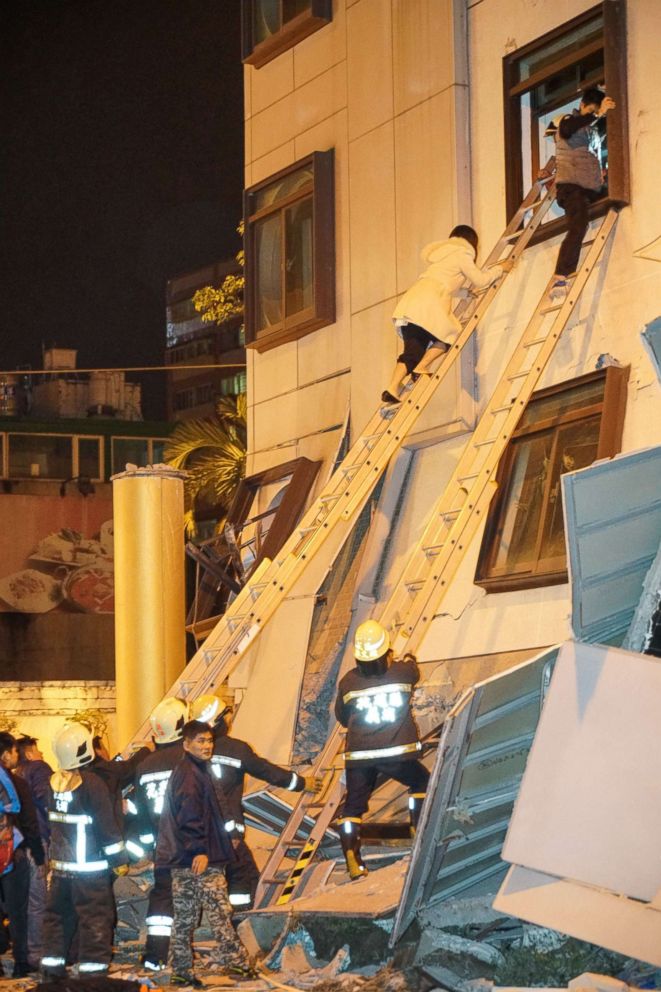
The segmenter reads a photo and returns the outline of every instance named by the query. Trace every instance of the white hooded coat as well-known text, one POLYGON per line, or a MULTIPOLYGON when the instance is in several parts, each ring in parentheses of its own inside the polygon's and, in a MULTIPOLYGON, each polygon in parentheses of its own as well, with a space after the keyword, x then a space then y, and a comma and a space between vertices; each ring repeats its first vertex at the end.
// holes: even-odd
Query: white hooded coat
POLYGON ((421 250, 421 259, 428 266, 412 286, 404 293, 393 313, 393 320, 413 323, 422 327, 439 340, 451 345, 461 329, 460 321, 452 314, 453 297, 467 280, 477 288, 486 288, 502 274, 502 268, 496 265, 484 272, 474 262, 474 249, 466 239, 453 237, 443 241, 430 243, 421 250))

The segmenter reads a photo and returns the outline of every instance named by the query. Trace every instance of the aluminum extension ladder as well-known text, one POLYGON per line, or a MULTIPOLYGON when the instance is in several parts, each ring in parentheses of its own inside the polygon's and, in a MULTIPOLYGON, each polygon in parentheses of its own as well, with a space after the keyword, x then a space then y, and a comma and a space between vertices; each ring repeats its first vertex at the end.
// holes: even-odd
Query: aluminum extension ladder
MULTIPOLYGON (((422 376, 390 416, 383 416, 380 406, 274 560, 263 560, 170 689, 167 695, 192 700, 225 681, 300 577, 308 563, 329 536, 348 533, 353 521, 364 505, 390 459, 397 451, 451 369, 507 277, 507 273, 484 291, 459 302, 454 311, 462 325, 461 333, 432 376, 422 376)), ((554 199, 553 183, 540 178, 531 189, 487 259, 487 266, 506 259, 517 260, 536 231, 554 199)), ((125 750, 126 754, 150 734, 149 722, 145 721, 125 750)))
MULTIPOLYGON (((570 317, 616 223, 617 211, 611 208, 594 235, 583 244, 590 246, 564 302, 550 302, 548 293, 553 280, 549 281, 521 338, 448 483, 433 510, 424 533, 410 557, 399 580, 378 619, 390 632, 396 656, 417 650, 484 516, 495 490, 494 476, 500 459, 570 317)), ((314 773, 325 775, 321 795, 311 803, 301 795, 263 870, 255 897, 255 908, 286 904, 292 897, 334 817, 344 794, 341 753, 343 732, 337 723, 315 764, 314 773), (304 843, 298 840, 304 819, 315 809, 320 811, 304 843), (299 848, 295 865, 284 880, 281 866, 288 852, 299 848)))

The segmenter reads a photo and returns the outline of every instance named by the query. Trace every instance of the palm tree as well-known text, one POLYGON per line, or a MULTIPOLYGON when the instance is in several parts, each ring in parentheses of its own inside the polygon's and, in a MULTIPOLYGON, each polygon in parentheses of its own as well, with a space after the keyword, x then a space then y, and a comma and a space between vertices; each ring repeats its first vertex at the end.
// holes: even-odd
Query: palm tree
POLYGON ((223 397, 218 400, 214 416, 181 422, 174 430, 165 448, 165 461, 173 467, 185 470, 188 474, 185 484, 185 524, 187 534, 192 537, 196 532, 195 512, 201 503, 212 504, 218 507, 221 518, 226 514, 238 485, 245 475, 247 440, 246 416, 247 412, 247 397, 243 393, 235 397, 223 397))

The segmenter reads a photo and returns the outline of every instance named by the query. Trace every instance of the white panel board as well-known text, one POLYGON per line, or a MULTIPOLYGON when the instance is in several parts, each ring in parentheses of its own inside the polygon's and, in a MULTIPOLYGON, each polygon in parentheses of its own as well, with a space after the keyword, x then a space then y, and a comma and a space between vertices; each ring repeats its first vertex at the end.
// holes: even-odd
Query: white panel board
POLYGON ((277 615, 260 635, 259 650, 250 679, 233 727, 234 735, 249 742, 256 750, 277 764, 288 764, 290 755, 298 704, 298 696, 305 661, 314 601, 313 595, 304 598, 284 601, 278 609, 277 615))
POLYGON ((661 967, 661 912, 656 908, 607 892, 519 867, 514 865, 509 871, 493 904, 495 909, 538 925, 557 930, 626 955, 661 967))
POLYGON ((661 887, 661 861, 658 826, 661 821, 661 659, 613 648, 569 642, 561 647, 502 853, 508 862, 649 901, 661 887))

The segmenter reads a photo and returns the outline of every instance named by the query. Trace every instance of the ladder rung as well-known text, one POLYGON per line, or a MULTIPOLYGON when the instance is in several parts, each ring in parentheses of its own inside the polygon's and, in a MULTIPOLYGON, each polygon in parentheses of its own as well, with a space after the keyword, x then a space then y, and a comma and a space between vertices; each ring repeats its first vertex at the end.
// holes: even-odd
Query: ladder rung
POLYGON ((352 473, 356 473, 362 466, 362 463, 357 463, 350 466, 341 466, 341 470, 345 476, 346 476, 352 473))
POLYGON ((540 337, 532 340, 528 342, 523 342, 523 347, 527 348, 542 344, 547 340, 546 337, 540 337))
POLYGON ((446 511, 441 511, 438 515, 444 519, 444 520, 450 518, 456 518, 461 512, 461 508, 456 508, 458 509, 454 509, 446 511))
POLYGON ((438 545, 432 545, 424 547, 423 550, 427 558, 432 558, 438 556, 445 545, 443 543, 438 545))
POLYGON ((513 373, 507 377, 508 381, 513 381, 517 379, 526 378, 530 374, 533 369, 526 369, 513 373))
POLYGON ((457 481, 459 484, 463 485, 464 482, 470 480, 474 480, 478 477, 479 473, 471 473, 473 474, 468 474, 464 476, 459 477, 457 481))
POLYGON ((511 234, 503 236, 502 240, 509 243, 516 241, 524 234, 525 228, 522 228, 511 234))
POLYGON ((417 592, 422 588, 424 584, 424 580, 417 580, 405 583, 407 591, 412 592, 417 592))
POLYGON ((490 438, 484 440, 473 442, 472 446, 476 448, 480 448, 485 446, 494 444, 496 439, 497 438, 490 438))
POLYGON ((560 310, 566 301, 567 300, 563 300, 557 303, 550 302, 544 306, 539 309, 539 314, 545 314, 556 311, 560 310))
POLYGON ((496 415, 505 412, 510 412, 514 402, 514 398, 510 403, 506 405, 502 405, 498 407, 495 407, 489 410, 490 414, 495 416, 496 415))
POLYGON ((338 501, 341 497, 337 494, 330 494, 328 495, 323 495, 319 497, 319 501, 324 504, 332 503, 338 501))

